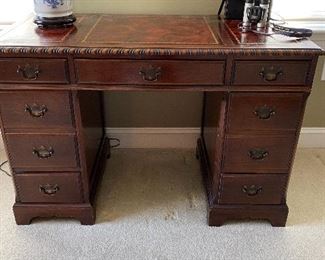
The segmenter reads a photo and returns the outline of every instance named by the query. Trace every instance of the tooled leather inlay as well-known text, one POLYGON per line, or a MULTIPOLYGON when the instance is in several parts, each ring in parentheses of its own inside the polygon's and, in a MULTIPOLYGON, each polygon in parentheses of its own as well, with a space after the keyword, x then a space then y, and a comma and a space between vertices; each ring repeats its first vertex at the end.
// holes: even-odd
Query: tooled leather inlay
POLYGON ((134 43, 173 44, 205 44, 219 44, 218 40, 217 40, 206 21, 203 17, 183 16, 129 16, 105 15, 100 17, 99 17, 96 23, 83 40, 84 43, 134 43))
POLYGON ((5 55, 62 55, 103 56, 107 57, 128 56, 182 56, 186 57, 193 56, 209 57, 233 54, 261 56, 297 56, 324 55, 324 51, 310 41, 291 41, 280 39, 276 36, 268 37, 262 36, 258 37, 252 33, 239 36, 238 27, 238 21, 220 21, 214 16, 167 16, 161 15, 157 16, 143 15, 103 15, 87 14, 78 16, 74 27, 57 29, 39 30, 33 22, 33 16, 24 22, 0 33, 0 56, 5 55))

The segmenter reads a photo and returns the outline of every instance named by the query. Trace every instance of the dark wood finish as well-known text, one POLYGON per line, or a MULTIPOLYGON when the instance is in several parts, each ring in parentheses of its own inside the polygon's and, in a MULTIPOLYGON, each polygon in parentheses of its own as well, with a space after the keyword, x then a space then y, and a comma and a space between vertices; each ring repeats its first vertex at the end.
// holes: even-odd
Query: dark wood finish
POLYGON ((264 85, 268 86, 279 85, 285 86, 300 85, 306 85, 310 65, 311 62, 307 60, 299 61, 285 61, 263 60, 257 60, 255 61, 235 61, 234 75, 232 84, 237 85, 264 85), (246 75, 250 75, 249 77, 246 75))
POLYGON ((43 167, 50 167, 54 170, 58 170, 65 167, 68 168, 78 167, 79 165, 76 149, 76 138, 74 134, 58 134, 28 133, 14 134, 8 133, 6 136, 7 144, 9 151, 10 160, 12 168, 35 168, 34 171, 42 170, 43 167), (42 151, 42 147, 46 149, 43 153, 52 149, 54 153, 42 155, 38 154, 36 150, 42 151))
POLYGON ((219 205, 208 209, 208 222, 210 226, 221 226, 230 220, 266 220, 270 222, 273 227, 284 227, 286 224, 289 211, 287 205, 286 204, 282 205, 219 205))
POLYGON ((239 177, 238 174, 228 174, 222 176, 221 182, 219 204, 281 204, 285 193, 286 181, 288 177, 287 175, 271 175, 241 174, 239 177))
POLYGON ((69 92, 61 91, 53 91, 50 96, 49 93, 42 91, 27 91, 15 92, 11 91, 9 92, 1 92, 0 98, 0 102, 2 118, 5 129, 20 128, 26 128, 38 130, 40 129, 65 128, 65 129, 74 127, 71 114, 71 98, 69 92))
MULTIPOLYGON (((266 205, 246 204, 235 204, 231 205, 219 204, 211 191, 212 191, 213 187, 213 182, 210 181, 208 177, 215 173, 210 171, 206 150, 204 147, 205 146, 202 139, 200 138, 197 143, 197 154, 199 158, 200 162, 201 169, 207 193, 208 205, 208 224, 211 226, 220 226, 224 224, 230 220, 267 220, 273 225, 271 226, 281 227, 285 226, 287 220, 288 212, 288 208, 286 204, 274 205, 270 204, 266 205)), ((216 173, 220 175, 222 174, 216 173)))
POLYGON ((223 93, 205 93, 202 135, 205 141, 206 145, 205 147, 208 159, 207 164, 208 162, 211 172, 216 173, 208 176, 209 182, 213 183, 211 191, 211 196, 215 198, 217 197, 220 179, 218 175, 222 170, 222 166, 223 156, 222 149, 224 144, 225 126, 225 121, 226 117, 225 113, 227 105, 227 95, 223 93))
POLYGON ((92 91, 80 91, 77 95, 79 103, 82 128, 81 136, 83 136, 85 151, 85 158, 87 167, 87 171, 89 175, 88 178, 91 179, 91 174, 93 173, 97 174, 93 170, 95 166, 96 160, 98 160, 100 156, 100 151, 102 142, 105 137, 105 124, 103 104, 103 97, 102 92, 92 91))
POLYGON ((103 138, 99 148, 97 152, 97 156, 93 166, 92 172, 90 176, 90 193, 89 197, 91 202, 94 203, 94 202, 96 198, 96 191, 99 184, 103 176, 105 168, 106 160, 110 158, 110 143, 108 138, 103 138))
POLYGON ((33 173, 15 174, 14 176, 17 189, 18 197, 18 202, 25 203, 79 203, 83 202, 81 191, 81 186, 80 173, 64 173, 33 173))
POLYGON ((245 131, 270 131, 274 134, 274 131, 296 131, 299 124, 305 100, 305 95, 302 93, 261 93, 257 95, 254 93, 235 93, 230 95, 229 105, 228 128, 227 133, 237 133, 245 131))
POLYGON ((88 203, 74 204, 41 204, 15 203, 13 207, 16 223, 19 225, 29 225, 33 219, 40 217, 50 217, 67 218, 71 218, 78 219, 82 225, 92 225, 95 223, 95 219, 96 213, 92 205, 88 203))
POLYGON ((309 40, 291 41, 280 35, 267 36, 241 32, 238 28, 239 21, 223 21, 214 16, 100 15, 79 15, 74 27, 42 30, 35 25, 32 17, 0 35, 0 110, 1 128, 14 177, 17 196, 14 211, 17 224, 29 224, 34 217, 72 217, 80 220, 82 224, 95 224, 94 202, 96 187, 104 168, 110 142, 104 136, 103 103, 100 91, 110 90, 137 91, 205 91, 201 137, 198 142, 197 152, 208 193, 208 212, 209 224, 219 226, 230 219, 267 219, 274 226, 284 226, 287 218, 286 191, 301 126, 306 99, 310 93, 318 56, 325 52, 309 40), (45 199, 39 193, 41 183, 41 192, 51 194, 45 199), (69 191, 64 187, 72 187, 69 191))
POLYGON ((12 58, 8 59, 0 59, 0 69, 1 73, 0 83, 21 83, 26 84, 49 83, 54 83, 67 84, 69 80, 67 68, 67 63, 65 59, 42 59, 20 58, 12 58))
POLYGON ((154 85, 168 84, 197 85, 220 85, 224 84, 224 61, 194 61, 190 63, 181 61, 170 61, 166 60, 156 61, 152 60, 144 61, 130 61, 108 60, 94 60, 76 59, 77 82, 83 84, 119 84, 123 85, 131 84, 154 85))
POLYGON ((290 169, 293 150, 296 140, 295 134, 290 134, 283 136, 265 135, 261 135, 253 134, 255 135, 235 136, 230 136, 226 137, 224 155, 224 163, 223 170, 224 172, 253 173, 287 173, 290 169))

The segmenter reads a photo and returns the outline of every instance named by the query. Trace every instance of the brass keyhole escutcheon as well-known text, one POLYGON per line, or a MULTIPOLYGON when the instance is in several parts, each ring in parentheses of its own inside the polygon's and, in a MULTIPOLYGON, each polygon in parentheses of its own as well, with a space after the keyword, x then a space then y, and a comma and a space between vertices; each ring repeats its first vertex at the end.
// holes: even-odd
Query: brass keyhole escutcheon
POLYGON ((161 67, 155 67, 151 65, 149 67, 145 68, 144 67, 140 69, 139 73, 141 76, 142 74, 143 80, 151 82, 156 81, 158 80, 159 76, 161 76, 162 71, 161 67))
POLYGON ((39 105, 35 103, 31 105, 26 104, 25 107, 25 112, 27 112, 31 115, 30 116, 37 118, 42 117, 48 112, 48 109, 46 105, 39 105))
POLYGON ((242 188, 242 192, 243 192, 249 196, 255 196, 259 194, 263 190, 262 186, 252 185, 249 186, 245 185, 242 188))
POLYGON ((60 189, 58 185, 56 184, 46 184, 44 185, 40 185, 39 188, 40 192, 44 193, 46 195, 52 196, 56 194, 60 189))
POLYGON ((272 82, 278 80, 279 76, 283 75, 283 71, 282 68, 273 66, 268 66, 270 67, 263 67, 259 73, 259 74, 264 80, 268 82, 272 82))
POLYGON ((37 156, 38 158, 43 159, 47 159, 53 156, 54 154, 54 149, 52 147, 46 148, 45 146, 41 146, 37 148, 33 148, 33 154, 37 156))
POLYGON ((263 120, 267 120, 269 119, 276 114, 276 112, 273 108, 266 105, 259 107, 255 109, 254 113, 259 119, 263 120))
POLYGON ((25 64, 27 65, 22 66, 24 67, 18 65, 17 68, 17 74, 21 75, 23 79, 28 80, 29 80, 33 81, 38 79, 40 75, 40 70, 38 65, 25 64))
POLYGON ((256 160, 262 160, 266 158, 268 155, 269 157, 269 152, 267 150, 260 148, 257 148, 249 150, 248 154, 251 159, 256 160))

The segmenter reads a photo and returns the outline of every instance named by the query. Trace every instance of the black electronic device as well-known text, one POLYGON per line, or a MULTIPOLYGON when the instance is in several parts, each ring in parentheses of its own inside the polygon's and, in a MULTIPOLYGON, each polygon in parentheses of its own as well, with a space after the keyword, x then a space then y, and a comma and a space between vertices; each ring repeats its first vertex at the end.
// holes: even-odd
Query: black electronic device
POLYGON ((313 33, 314 32, 310 29, 302 28, 292 28, 274 24, 272 24, 272 28, 275 33, 281 34, 289 37, 304 38, 311 37, 313 33))
POLYGON ((219 18, 223 9, 224 11, 224 17, 225 19, 238 20, 242 20, 243 16, 244 7, 245 3, 245 0, 222 0, 218 13, 219 18))
MULTIPOLYGON (((303 28, 292 28, 277 24, 276 21, 272 20, 270 16, 271 12, 272 4, 272 0, 222 0, 218 13, 219 18, 223 9, 224 11, 224 19, 239 20, 243 20, 239 28, 244 32, 249 32, 249 31, 266 35, 281 34, 290 37, 301 38, 312 37, 312 30, 303 28), (272 30, 270 33, 270 29, 272 30)), ((281 22, 284 24, 284 21, 281 22)))
POLYGON ((265 30, 268 24, 269 18, 270 4, 270 0, 258 0, 260 1, 252 0, 246 0, 245 3, 243 13, 243 20, 242 27, 243 31, 248 30, 255 26, 258 30, 265 30))

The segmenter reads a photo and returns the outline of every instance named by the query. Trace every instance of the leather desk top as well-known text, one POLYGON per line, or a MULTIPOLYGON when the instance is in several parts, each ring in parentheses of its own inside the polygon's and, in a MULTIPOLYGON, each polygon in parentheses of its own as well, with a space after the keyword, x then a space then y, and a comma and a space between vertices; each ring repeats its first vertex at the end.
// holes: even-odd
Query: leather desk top
POLYGON ((241 33, 238 27, 238 21, 223 21, 214 16, 203 16, 127 15, 104 15, 86 14, 77 16, 77 21, 73 27, 60 29, 49 29, 45 30, 39 29, 33 22, 33 16, 15 26, 10 30, 0 35, 0 55, 23 53, 28 54, 64 54, 71 53, 77 55, 84 54, 101 55, 105 54, 124 55, 208 55, 238 53, 256 55, 265 55, 284 52, 285 54, 300 55, 322 54, 322 50, 310 40, 298 40, 279 35, 267 36, 250 33, 241 33))

